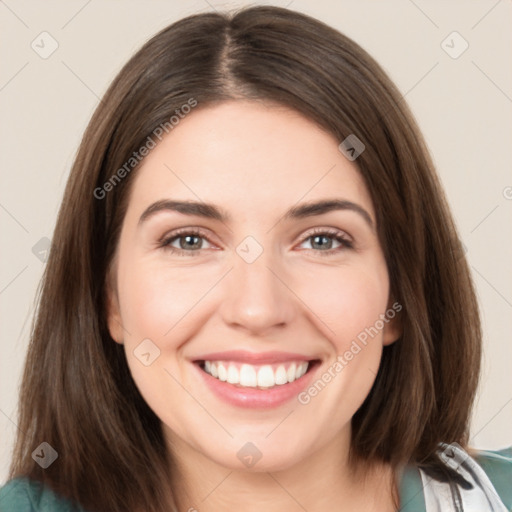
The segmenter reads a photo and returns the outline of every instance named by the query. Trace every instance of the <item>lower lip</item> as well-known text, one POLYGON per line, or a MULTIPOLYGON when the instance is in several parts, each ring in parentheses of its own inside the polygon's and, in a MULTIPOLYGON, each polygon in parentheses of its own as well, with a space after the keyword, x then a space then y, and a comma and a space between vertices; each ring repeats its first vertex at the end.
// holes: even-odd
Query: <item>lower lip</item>
POLYGON ((285 403, 298 396, 298 394, 304 390, 310 382, 318 364, 316 364, 305 374, 291 383, 280 385, 267 389, 260 389, 245 387, 238 387, 213 377, 202 369, 198 364, 194 364, 209 388, 216 396, 225 402, 238 407, 255 408, 267 409, 277 407, 285 403))

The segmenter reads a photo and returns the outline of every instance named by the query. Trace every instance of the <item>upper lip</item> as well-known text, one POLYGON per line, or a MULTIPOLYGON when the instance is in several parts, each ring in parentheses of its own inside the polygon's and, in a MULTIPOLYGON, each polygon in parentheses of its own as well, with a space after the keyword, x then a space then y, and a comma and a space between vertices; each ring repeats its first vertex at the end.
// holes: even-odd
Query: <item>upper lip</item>
POLYGON ((257 353, 248 351, 238 350, 233 350, 229 351, 219 352, 205 354, 194 358, 194 361, 236 361, 251 364, 270 364, 289 361, 311 361, 318 358, 308 356, 296 353, 275 351, 261 352, 257 353))

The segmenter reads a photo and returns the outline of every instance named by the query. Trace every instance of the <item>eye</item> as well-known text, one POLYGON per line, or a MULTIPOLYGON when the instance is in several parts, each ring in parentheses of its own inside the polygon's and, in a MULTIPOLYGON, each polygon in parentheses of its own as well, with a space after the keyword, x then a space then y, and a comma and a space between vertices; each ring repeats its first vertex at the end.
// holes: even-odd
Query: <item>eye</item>
POLYGON ((346 234, 340 231, 321 228, 313 231, 301 242, 301 245, 307 242, 310 243, 311 248, 305 248, 308 250, 312 250, 319 253, 323 256, 330 255, 337 253, 345 249, 353 249, 353 243, 346 234), (333 248, 333 244, 338 244, 338 247, 333 248))
MULTIPOLYGON (((178 255, 187 256, 195 256, 199 255, 202 249, 207 249, 212 247, 205 247, 203 242, 212 245, 205 233, 197 229, 187 228, 179 231, 176 231, 165 237, 158 243, 159 247, 178 255)), ((340 251, 353 248, 353 243, 346 234, 341 231, 323 228, 318 228, 306 236, 301 243, 301 245, 309 241, 311 247, 305 250, 311 250, 324 256, 340 252, 340 251), (339 244, 333 249, 333 244, 339 244)))
POLYGON ((160 247, 173 253, 186 256, 195 256, 199 254, 201 249, 209 248, 204 246, 204 241, 210 243, 208 239, 202 231, 195 229, 190 229, 188 228, 183 230, 175 232, 168 236, 163 238, 159 243, 159 247, 160 247))

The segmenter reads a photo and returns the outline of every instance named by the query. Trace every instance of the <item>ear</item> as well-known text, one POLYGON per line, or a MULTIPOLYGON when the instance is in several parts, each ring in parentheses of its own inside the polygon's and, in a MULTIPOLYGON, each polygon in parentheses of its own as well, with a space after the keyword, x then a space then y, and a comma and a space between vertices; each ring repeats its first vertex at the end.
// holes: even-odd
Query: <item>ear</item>
POLYGON ((106 307, 107 323, 108 329, 113 340, 122 345, 124 341, 124 331, 121 318, 119 302, 117 293, 113 285, 112 280, 107 279, 106 294, 106 307))
POLYGON ((388 307, 385 313, 385 316, 383 332, 383 345, 390 345, 396 341, 402 336, 403 328, 400 311, 401 313, 403 306, 397 301, 391 299, 388 304, 388 307))

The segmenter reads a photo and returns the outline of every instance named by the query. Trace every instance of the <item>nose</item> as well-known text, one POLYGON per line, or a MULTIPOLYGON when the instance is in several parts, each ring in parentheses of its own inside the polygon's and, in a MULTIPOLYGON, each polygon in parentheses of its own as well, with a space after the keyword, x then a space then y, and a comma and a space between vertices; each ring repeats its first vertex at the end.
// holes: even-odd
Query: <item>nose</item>
POLYGON ((285 272, 269 250, 263 252, 252 264, 235 254, 233 269, 226 277, 224 285, 224 292, 219 312, 225 323, 231 327, 253 334, 264 335, 275 329, 284 327, 292 321, 297 311, 297 299, 291 289, 285 272))

